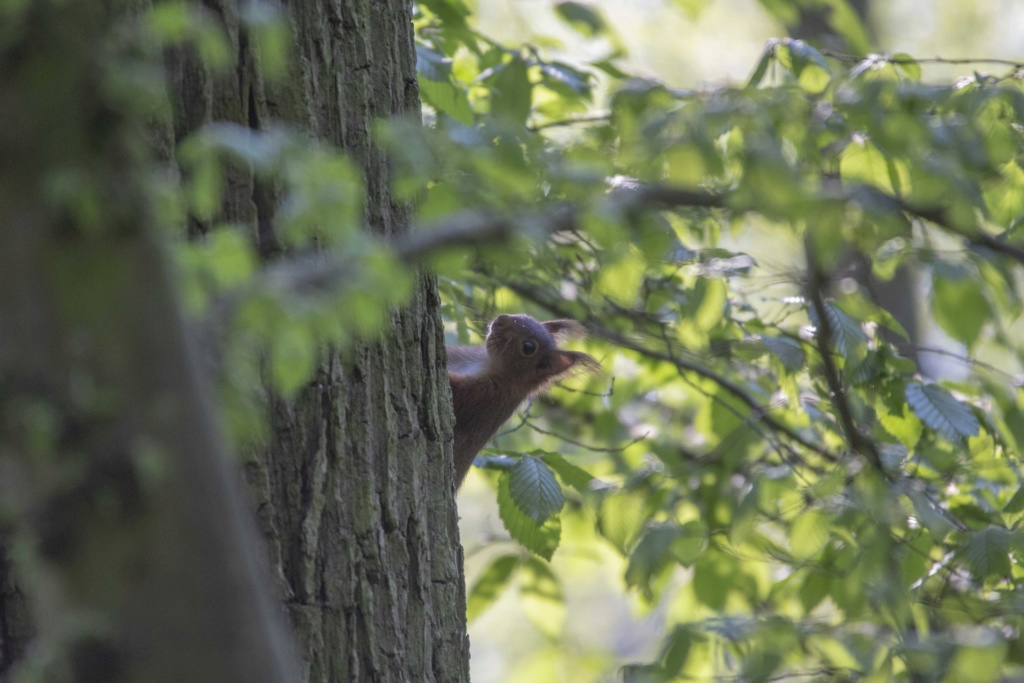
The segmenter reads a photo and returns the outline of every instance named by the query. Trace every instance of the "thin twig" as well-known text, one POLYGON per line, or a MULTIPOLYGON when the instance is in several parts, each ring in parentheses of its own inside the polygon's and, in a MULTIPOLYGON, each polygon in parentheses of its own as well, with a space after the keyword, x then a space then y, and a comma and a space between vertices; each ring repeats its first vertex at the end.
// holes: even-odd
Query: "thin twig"
POLYGON ((859 63, 868 59, 873 59, 893 64, 931 64, 954 65, 985 64, 996 64, 1019 68, 1024 68, 1024 62, 998 58, 944 58, 940 57, 926 58, 901 57, 883 54, 874 54, 862 56, 848 54, 828 49, 820 49, 821 54, 848 63, 859 63))
POLYGON ((825 304, 823 292, 825 288, 826 276, 817 260, 815 249, 809 236, 805 238, 805 251, 809 277, 807 288, 807 294, 817 318, 815 340, 822 362, 831 400, 851 449, 867 458, 879 471, 884 473, 884 468, 878 451, 874 441, 863 436, 854 418, 832 354, 831 348, 835 339, 825 304))
POLYGON ((569 438, 557 433, 545 430, 535 425, 532 421, 526 420, 526 425, 531 429, 539 433, 555 437, 561 440, 591 451, 613 453, 621 452, 633 445, 648 438, 649 434, 648 432, 620 446, 614 447, 600 447, 586 444, 569 438))

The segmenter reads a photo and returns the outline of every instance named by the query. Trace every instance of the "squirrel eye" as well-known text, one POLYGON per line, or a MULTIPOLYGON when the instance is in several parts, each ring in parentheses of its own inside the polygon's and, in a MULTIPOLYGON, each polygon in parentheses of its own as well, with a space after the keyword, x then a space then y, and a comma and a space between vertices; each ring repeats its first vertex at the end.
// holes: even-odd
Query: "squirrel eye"
POLYGON ((536 342, 528 339, 523 342, 522 347, 522 352, 525 356, 529 356, 536 352, 537 348, 536 342))

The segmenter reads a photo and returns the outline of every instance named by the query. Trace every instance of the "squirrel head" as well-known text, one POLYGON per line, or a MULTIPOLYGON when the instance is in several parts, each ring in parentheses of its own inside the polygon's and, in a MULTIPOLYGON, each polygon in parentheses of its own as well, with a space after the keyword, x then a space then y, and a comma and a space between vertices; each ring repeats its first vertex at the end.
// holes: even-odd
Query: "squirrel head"
POLYGON ((485 344, 491 367, 491 372, 504 378, 510 383, 523 387, 531 393, 538 392, 554 381, 583 372, 597 372, 601 365, 592 357, 584 353, 564 350, 558 347, 558 341, 572 337, 578 337, 586 334, 583 326, 572 320, 555 320, 542 323, 525 314, 500 314, 490 324, 485 344))

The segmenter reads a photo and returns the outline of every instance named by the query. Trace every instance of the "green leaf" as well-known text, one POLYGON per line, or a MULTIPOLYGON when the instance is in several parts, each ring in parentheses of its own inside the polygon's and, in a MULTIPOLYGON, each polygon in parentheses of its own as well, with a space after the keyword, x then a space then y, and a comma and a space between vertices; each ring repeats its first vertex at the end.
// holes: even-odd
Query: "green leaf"
POLYGON ((1009 557, 1011 533, 1008 529, 993 526, 973 533, 961 551, 964 559, 974 575, 981 579, 996 577, 1008 577, 1010 573, 1010 561, 1009 557))
POLYGON ((706 641, 706 636, 689 625, 678 625, 673 628, 672 632, 664 641, 662 652, 662 658, 665 670, 670 676, 678 676, 685 666, 689 657, 693 644, 706 641))
POLYGON ((648 510, 648 498, 638 491, 615 492, 605 496, 601 502, 598 517, 598 529, 602 536, 614 544, 624 555, 628 553, 646 521, 648 510))
POLYGON ((548 565, 534 558, 530 558, 522 564, 519 574, 520 597, 523 610, 534 625, 551 639, 561 636, 565 619, 565 607, 562 587, 557 577, 548 565))
POLYGON ((495 73, 489 82, 492 89, 491 96, 491 114, 496 118, 518 125, 525 125, 530 114, 532 105, 532 86, 529 80, 527 66, 524 60, 518 57, 514 57, 509 61, 495 68, 495 73))
POLYGON ((917 81, 921 81, 922 72, 920 64, 907 53, 897 53, 892 56, 896 68, 906 76, 912 80, 917 81))
POLYGON ((420 81, 420 92, 424 102, 438 111, 467 126, 473 125, 474 117, 466 92, 461 88, 449 82, 430 80, 423 77, 420 81))
POLYGON ((542 64, 540 69, 544 84, 556 90, 566 89, 572 94, 582 96, 586 98, 590 96, 591 88, 589 75, 566 64, 554 62, 542 64))
POLYGON ((270 348, 270 371, 273 386, 284 395, 290 395, 309 382, 313 376, 319 352, 317 339, 308 326, 298 321, 293 320, 276 328, 270 348))
POLYGON ((952 274, 955 279, 935 273, 932 284, 931 308, 933 316, 947 334, 971 347, 975 344, 982 329, 993 317, 991 308, 979 285, 978 280, 964 269, 946 267, 940 271, 946 275, 952 274))
POLYGON ((206 274, 220 287, 236 286, 246 281, 253 276, 257 269, 258 261, 251 240, 238 229, 221 228, 211 231, 199 245, 202 251, 208 269, 206 274))
POLYGON ((290 62, 290 50, 292 35, 290 23, 282 8, 275 3, 255 2, 242 5, 239 14, 258 52, 260 65, 270 80, 279 80, 287 76, 290 62))
POLYGON ((954 526, 941 509, 936 506, 924 493, 914 490, 908 490, 907 495, 914 507, 916 515, 919 521, 935 538, 940 540, 945 539, 948 534, 954 530, 954 526))
POLYGON ((791 525, 789 535, 790 549, 796 559, 800 560, 807 560, 818 554, 826 545, 830 536, 829 518, 819 510, 811 509, 805 511, 798 515, 791 525))
POLYGON ((1014 514, 1024 512, 1024 484, 1018 488, 1016 492, 1003 508, 1003 513, 1014 514))
POLYGON ((781 336, 762 336, 761 341, 769 351, 778 357, 784 367, 790 372, 795 372, 801 369, 806 361, 806 357, 800 342, 789 337, 781 336))
POLYGON ((810 568, 806 577, 800 584, 798 594, 801 604, 808 613, 820 604, 823 599, 828 596, 833 583, 832 578, 826 572, 818 571, 810 568))
POLYGON ((980 430, 980 424, 969 406, 953 397, 948 391, 937 385, 926 385, 916 382, 907 383, 905 391, 906 399, 916 415, 929 427, 951 442, 960 443, 966 438, 978 434, 980 430))
POLYGON ((908 449, 916 448, 923 432, 923 426, 921 421, 904 403, 900 414, 893 414, 880 407, 877 411, 879 421, 885 431, 897 439, 908 449))
POLYGON ((650 581, 668 567, 673 558, 671 549, 674 542, 680 537, 681 528, 674 524, 655 524, 648 527, 630 555, 625 577, 627 586, 640 588, 649 600, 651 596, 650 581))
POLYGON ((763 80, 767 72, 768 68, 775 60, 775 53, 777 41, 772 40, 767 44, 751 76, 748 80, 746 87, 752 89, 758 87, 763 80))
POLYGON ((566 1, 557 3, 554 8, 557 15, 580 34, 586 37, 595 37, 605 32, 606 28, 605 22, 599 11, 584 3, 566 1))
POLYGON ((562 491, 551 469, 539 458, 530 457, 520 460, 509 472, 510 480, 509 484, 511 497, 519 509, 536 522, 540 524, 560 511, 564 503, 562 491))
POLYGON ((733 516, 729 531, 729 539, 732 544, 739 545, 745 541, 753 530, 759 510, 760 485, 755 478, 750 490, 740 503, 733 516))
POLYGON ((789 68, 797 79, 797 83, 807 91, 815 93, 823 92, 830 81, 831 71, 822 54, 804 41, 787 39, 779 48, 780 63, 789 68))
MULTIPOLYGON (((831 337, 831 344, 835 352, 842 356, 854 356, 867 344, 868 338, 858 322, 850 318, 847 314, 830 302, 825 301, 824 306, 825 314, 829 324, 829 330, 831 337)), ((816 307, 811 306, 808 312, 811 320, 815 327, 820 328, 816 307)))
POLYGON ((490 563, 479 576, 469 591, 467 599, 467 621, 472 621, 487 609, 498 599, 509 584, 511 579, 520 563, 520 556, 513 554, 503 554, 490 563))
POLYGON ((561 525, 559 518, 555 516, 548 518, 543 524, 539 524, 522 512, 513 500, 509 489, 510 473, 503 473, 499 479, 498 490, 498 502, 499 516, 510 536, 524 547, 549 561, 560 543, 561 525))
POLYGON ((582 494, 586 495, 593 492, 592 483, 596 479, 583 469, 569 462, 562 456, 556 453, 545 453, 541 458, 564 482, 582 494))

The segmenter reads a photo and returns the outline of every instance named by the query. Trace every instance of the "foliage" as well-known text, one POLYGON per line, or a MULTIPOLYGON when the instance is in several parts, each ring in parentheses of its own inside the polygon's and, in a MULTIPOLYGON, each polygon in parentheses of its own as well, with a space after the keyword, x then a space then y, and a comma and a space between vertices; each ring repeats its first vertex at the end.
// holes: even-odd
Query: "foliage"
MULTIPOLYGON (((593 332, 587 350, 604 360, 606 376, 555 390, 477 463, 496 486, 499 515, 511 537, 545 561, 557 556, 564 529, 589 519, 587 541, 622 556, 624 584, 640 603, 663 609, 664 635, 657 658, 625 669, 629 680, 778 679, 796 675, 818 680, 995 680, 1024 673, 1021 602, 1024 591, 1024 481, 1018 461, 1024 426, 1019 380, 1024 200, 1022 66, 947 83, 925 82, 920 64, 907 55, 846 58, 788 38, 769 43, 745 86, 683 91, 625 73, 616 36, 599 11, 582 2, 560 2, 556 14, 572 29, 607 46, 609 52, 580 65, 548 58, 537 48, 503 46, 474 30, 462 0, 425 0, 417 8, 419 76, 429 126, 403 120, 382 125, 378 138, 394 152, 397 194, 417 204, 417 231, 388 246, 360 231, 359 179, 334 151, 308 145, 292 133, 214 127, 179 150, 188 177, 176 210, 216 220, 217 188, 225 163, 241 163, 281 182, 286 198, 277 217, 292 258, 262 267, 242 226, 221 226, 179 249, 193 310, 220 330, 227 402, 238 433, 249 431, 261 375, 287 393, 305 384, 325 343, 341 348, 380 327, 382 310, 407 296, 409 265, 425 263, 439 274, 448 322, 462 343, 480 339, 484 324, 498 309, 579 319, 593 332), (864 263, 877 283, 907 268, 925 283, 933 321, 960 345, 960 372, 924 373, 908 352, 917 343, 852 267, 864 263), (298 257, 312 246, 328 257, 298 257)), ((490 562, 469 592, 470 616, 480 614, 512 584, 541 612, 552 637, 559 637, 563 594, 556 567, 527 554, 503 552, 490 562)), ((842 23, 847 4, 826 2, 851 46, 864 44, 863 27, 842 23)), ((764 2, 784 18, 797 3, 764 2)), ((158 23, 181 33, 164 9, 158 23)))

